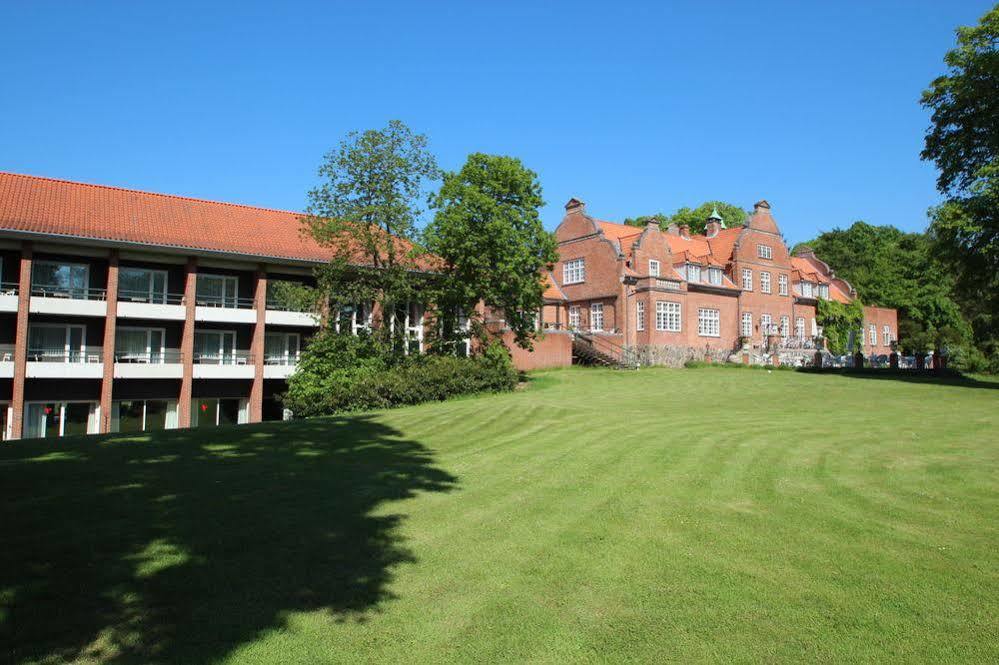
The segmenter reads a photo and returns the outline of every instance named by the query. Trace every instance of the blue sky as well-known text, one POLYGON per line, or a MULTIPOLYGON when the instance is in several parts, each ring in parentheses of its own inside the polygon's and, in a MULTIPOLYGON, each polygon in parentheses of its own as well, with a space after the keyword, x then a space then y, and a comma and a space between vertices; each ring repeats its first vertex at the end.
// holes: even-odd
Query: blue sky
POLYGON ((989 1, 916 2, 565 2, 146 3, 6 2, 0 31, 0 170, 12 171, 294 210, 302 208, 322 155, 350 130, 379 127, 394 117, 427 134, 443 168, 458 169, 470 151, 515 155, 539 174, 548 204, 542 214, 547 227, 554 228, 569 196, 582 198, 592 214, 611 221, 717 198, 748 207, 766 197, 790 242, 860 219, 914 231, 925 227, 927 207, 936 203, 934 168, 917 158, 929 116, 917 105, 920 93, 943 69, 942 56, 953 44, 955 26, 974 23, 990 5, 989 1))

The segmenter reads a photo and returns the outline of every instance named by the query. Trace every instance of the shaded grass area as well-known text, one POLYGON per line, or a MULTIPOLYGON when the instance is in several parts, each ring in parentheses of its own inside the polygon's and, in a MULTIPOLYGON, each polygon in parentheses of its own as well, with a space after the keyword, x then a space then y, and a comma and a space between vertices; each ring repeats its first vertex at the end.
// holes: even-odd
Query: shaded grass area
POLYGON ((981 662, 995 660, 999 638, 999 395, 989 383, 870 380, 845 375, 645 369, 635 372, 577 368, 536 374, 525 391, 328 420, 160 434, 152 437, 16 443, 0 448, 0 649, 8 661, 210 662, 759 661, 868 661, 981 662))

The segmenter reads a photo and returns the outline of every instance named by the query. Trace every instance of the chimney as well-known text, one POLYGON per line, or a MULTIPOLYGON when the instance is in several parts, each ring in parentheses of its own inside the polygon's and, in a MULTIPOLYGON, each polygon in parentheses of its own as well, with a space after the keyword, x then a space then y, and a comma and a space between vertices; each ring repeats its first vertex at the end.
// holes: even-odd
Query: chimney
POLYGON ((757 201, 754 205, 754 212, 758 211, 762 208, 768 211, 770 210, 771 206, 768 201, 764 200, 757 201))
POLYGON ((671 235, 678 236, 679 234, 679 227, 674 223, 670 223, 667 227, 667 233, 671 235))
POLYGON ((712 238, 718 235, 722 227, 722 219, 715 206, 711 214, 707 219, 705 229, 706 237, 712 238))
POLYGON ((660 223, 658 219, 653 217, 648 219, 646 226, 655 232, 660 232, 660 223))
POLYGON ((690 235, 690 228, 688 224, 682 224, 680 227, 680 235, 684 238, 689 239, 690 235))
POLYGON ((565 204, 565 209, 567 214, 572 214, 577 212, 581 213, 585 213, 585 203, 580 200, 573 197, 565 204))

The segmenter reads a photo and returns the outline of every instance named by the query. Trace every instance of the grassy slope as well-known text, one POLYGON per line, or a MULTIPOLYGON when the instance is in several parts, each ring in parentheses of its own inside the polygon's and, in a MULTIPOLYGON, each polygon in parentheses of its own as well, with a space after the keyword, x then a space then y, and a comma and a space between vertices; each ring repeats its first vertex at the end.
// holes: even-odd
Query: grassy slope
POLYGON ((95 660, 200 662, 690 660, 812 660, 983 661, 996 658, 999 627, 999 384, 945 386, 894 380, 707 369, 622 371, 570 370, 538 375, 528 391, 423 406, 345 419, 161 435, 140 443, 18 443, 0 450, 0 599, 0 647, 13 659, 84 656, 95 660))

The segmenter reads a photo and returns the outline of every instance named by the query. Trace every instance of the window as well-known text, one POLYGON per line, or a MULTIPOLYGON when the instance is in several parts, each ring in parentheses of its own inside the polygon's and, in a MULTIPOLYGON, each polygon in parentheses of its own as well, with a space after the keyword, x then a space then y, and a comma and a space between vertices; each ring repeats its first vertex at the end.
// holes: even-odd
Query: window
POLYGON ((762 314, 760 317, 760 325, 761 331, 764 336, 772 334, 772 320, 771 315, 767 314, 762 314))
POLYGON ((636 304, 636 327, 638 331, 645 331, 645 309, 646 305, 644 301, 638 301, 636 304))
POLYGON ((829 286, 821 283, 818 287, 819 297, 828 300, 829 298, 829 286))
POLYGON ((708 270, 709 274, 709 280, 711 284, 716 285, 722 285, 722 271, 720 268, 712 267, 708 270))
POLYGON ((118 298, 123 301, 142 302, 162 304, 167 303, 167 272, 163 270, 153 270, 138 268, 124 267, 119 269, 119 285, 118 298))
POLYGON ((779 284, 779 295, 786 296, 788 295, 788 278, 786 274, 779 274, 778 280, 779 284))
POLYGON ((98 433, 99 427, 99 402, 37 402, 25 404, 24 438, 56 438, 66 436, 98 433))
POLYGON ((742 287, 744 290, 751 291, 753 290, 753 275, 751 269, 742 269, 742 287))
POLYGON ((268 365, 277 365, 292 366, 297 364, 300 350, 300 337, 298 333, 265 333, 264 363, 268 365))
POLYGON ((136 432, 156 430, 173 429, 178 428, 177 404, 176 400, 124 400, 112 402, 111 431, 116 433, 121 432, 136 432))
MULTIPOLYGON (((79 325, 41 324, 33 323, 29 326, 27 359, 32 361, 55 362, 88 362, 86 343, 85 326, 79 325)), ((93 362, 100 362, 100 356, 97 355, 93 362)))
POLYGON ((752 314, 749 312, 743 312, 741 320, 741 336, 746 337, 752 337, 752 314))
POLYGON ((891 331, 890 326, 886 325, 882 329, 883 337, 883 344, 885 347, 889 347, 892 341, 891 336, 891 331))
POLYGON ((229 425, 240 424, 248 422, 248 400, 236 398, 197 398, 192 400, 191 419, 191 427, 212 427, 222 425, 229 425))
POLYGON ((406 350, 407 353, 420 353, 423 351, 424 331, 424 322, 425 308, 422 303, 411 302, 407 304, 406 313, 405 325, 407 345, 406 350))
POLYGON ((246 364, 247 359, 244 355, 240 359, 236 358, 235 346, 236 342, 236 333, 232 331, 225 331, 212 330, 208 331, 195 331, 194 340, 194 353, 193 362, 199 364, 246 364))
POLYGON ((701 336, 714 337, 720 337, 720 312, 716 309, 698 309, 698 333, 701 336))
POLYGON ((701 282, 701 269, 699 265, 693 264, 687 264, 687 278, 688 282, 701 282))
POLYGON ((40 260, 33 263, 32 288, 41 295, 48 295, 78 299, 86 299, 89 292, 89 266, 84 264, 73 264, 40 260))
POLYGON ((760 288, 762 293, 771 294, 771 274, 768 272, 760 272, 760 288))
MULTIPOLYGON (((144 363, 152 363, 159 364, 165 362, 164 343, 165 329, 153 328, 118 327, 115 333, 115 362, 144 363)), ((178 358, 171 361, 177 362, 178 358)))
POLYGON ((789 316, 781 316, 780 321, 780 334, 782 338, 787 339, 790 333, 789 327, 790 327, 789 316))
POLYGON ((877 332, 875 324, 870 324, 869 329, 869 341, 870 345, 875 346, 877 343, 877 332))
POLYGON ((585 281, 585 263, 583 258, 579 258, 566 261, 563 266, 563 284, 571 284, 580 283, 585 281))
POLYGON ((768 259, 772 259, 772 247, 765 245, 757 245, 758 255, 759 258, 768 259))
POLYGON ((795 335, 799 340, 803 340, 805 337, 805 319, 802 317, 797 317, 795 321, 795 335))
POLYGON ((579 329, 581 321, 580 320, 580 307, 575 305, 569 306, 568 320, 568 324, 570 329, 579 329))
POLYGON ((656 260, 649 260, 649 275, 651 276, 658 277, 660 274, 660 262, 656 260))
POLYGON ((590 307, 590 331, 602 331, 604 326, 603 311, 603 303, 592 303, 590 307))
POLYGON ((358 303, 358 304, 341 307, 338 313, 336 324, 337 332, 349 330, 353 335, 357 335, 362 331, 370 331, 373 318, 373 307, 372 303, 358 303))
POLYGON ((233 308, 237 307, 238 299, 238 277, 198 273, 196 284, 196 304, 202 306, 224 307, 233 308))
POLYGON ((681 307, 680 303, 667 301, 657 301, 656 306, 656 328, 658 331, 679 332, 682 324, 681 315, 681 307))
POLYGON ((802 296, 808 298, 814 298, 813 289, 814 284, 811 282, 804 281, 800 283, 802 296))
POLYGON ((811 336, 816 337, 820 334, 816 319, 812 317, 811 322, 811 336))

